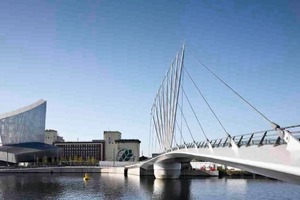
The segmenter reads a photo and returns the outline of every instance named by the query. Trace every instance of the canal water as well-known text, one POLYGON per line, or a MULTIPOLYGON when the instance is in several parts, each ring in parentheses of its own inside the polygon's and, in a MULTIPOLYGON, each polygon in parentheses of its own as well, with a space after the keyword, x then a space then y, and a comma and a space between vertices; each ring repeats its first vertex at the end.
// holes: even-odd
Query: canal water
POLYGON ((255 179, 201 178, 183 178, 176 180, 158 180, 153 177, 144 177, 132 176, 124 177, 123 175, 109 174, 90 174, 90 180, 85 182, 82 174, 41 174, 33 173, 31 174, 0 174, 0 199, 16 200, 19 199, 84 199, 109 199, 113 200, 118 199, 133 199, 137 200, 144 199, 168 199, 172 200, 181 199, 206 199, 247 199, 251 200, 258 199, 300 199, 300 186, 274 180, 266 179, 255 179))

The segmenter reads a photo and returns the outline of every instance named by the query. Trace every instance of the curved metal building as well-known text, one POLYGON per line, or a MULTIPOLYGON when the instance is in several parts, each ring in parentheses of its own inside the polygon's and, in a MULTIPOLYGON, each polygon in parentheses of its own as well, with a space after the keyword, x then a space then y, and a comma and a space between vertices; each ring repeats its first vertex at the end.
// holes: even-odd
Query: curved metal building
POLYGON ((11 112, 0 114, 0 130, 2 145, 6 145, 23 143, 32 142, 39 142, 43 143, 44 141, 45 124, 46 114, 46 100, 40 100, 32 104, 11 112))

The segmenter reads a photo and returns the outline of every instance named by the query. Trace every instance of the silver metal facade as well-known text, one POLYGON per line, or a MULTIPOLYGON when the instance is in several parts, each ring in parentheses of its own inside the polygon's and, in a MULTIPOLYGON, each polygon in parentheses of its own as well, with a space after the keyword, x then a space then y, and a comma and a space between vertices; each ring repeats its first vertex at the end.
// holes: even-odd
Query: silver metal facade
POLYGON ((45 123, 46 115, 46 101, 40 99, 40 101, 25 107, 12 112, 6 113, 0 115, 0 130, 2 145, 13 144, 23 143, 28 142, 44 142, 45 123))

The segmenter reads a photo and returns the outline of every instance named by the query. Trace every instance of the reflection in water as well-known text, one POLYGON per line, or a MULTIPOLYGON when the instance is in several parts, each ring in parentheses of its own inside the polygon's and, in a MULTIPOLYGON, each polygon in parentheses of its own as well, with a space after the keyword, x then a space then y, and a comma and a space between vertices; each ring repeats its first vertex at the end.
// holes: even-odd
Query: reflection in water
POLYGON ((189 194, 184 194, 182 193, 189 192, 189 189, 183 189, 182 186, 185 188, 186 188, 187 184, 183 184, 181 187, 182 182, 179 180, 164 180, 156 179, 155 178, 153 187, 154 189, 153 194, 153 198, 156 199, 160 198, 161 199, 169 199, 173 198, 178 199, 185 199, 182 197, 186 196, 185 197, 189 196, 189 194))
POLYGON ((152 177, 145 177, 131 176, 125 177, 121 174, 90 174, 89 181, 84 182, 80 173, 76 174, 36 174, 0 174, 0 199, 80 199, 137 199, 172 199, 170 200, 180 199, 266 199, 270 198, 275 199, 297 199, 300 195, 300 186, 288 184, 283 182, 265 179, 240 179, 196 178, 183 178, 176 180, 159 180, 152 177))
POLYGON ((113 198, 120 199, 126 195, 128 191, 130 191, 131 188, 137 188, 138 184, 139 186, 138 179, 140 177, 134 177, 135 179, 131 178, 130 181, 127 178, 120 174, 106 174, 108 175, 100 176, 101 177, 97 180, 101 181, 101 184, 99 184, 99 187, 102 194, 105 199, 113 198))
POLYGON ((226 184, 226 193, 230 193, 236 196, 237 197, 244 198, 242 197, 246 194, 247 188, 247 180, 245 179, 236 179, 233 181, 227 181, 227 179, 225 179, 226 183, 225 186, 226 184))
POLYGON ((37 193, 38 194, 42 193, 44 198, 50 197, 55 198, 56 193, 53 194, 53 191, 57 191, 59 193, 62 189, 60 184, 54 180, 56 179, 52 177, 48 178, 47 178, 43 176, 39 176, 39 174, 8 174, 10 175, 0 176, 0 187, 1 199, 25 199, 21 197, 23 196, 35 198, 37 193))
POLYGON ((192 194, 190 193, 190 189, 191 179, 174 179, 176 180, 168 179, 156 179, 153 177, 142 176, 141 178, 140 176, 140 181, 141 191, 145 191, 149 194, 149 198, 152 199, 172 199, 170 198, 177 199, 188 199, 192 198, 192 194))

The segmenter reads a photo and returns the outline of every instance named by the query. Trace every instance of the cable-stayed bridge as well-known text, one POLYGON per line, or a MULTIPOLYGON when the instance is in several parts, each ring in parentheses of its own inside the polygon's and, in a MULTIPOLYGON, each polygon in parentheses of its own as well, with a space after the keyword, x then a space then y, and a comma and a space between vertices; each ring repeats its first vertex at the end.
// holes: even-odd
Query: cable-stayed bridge
MULTIPOLYGON (((300 184, 300 125, 296 125, 283 127, 273 122, 259 110, 242 96, 206 65, 197 58, 193 56, 199 64, 238 98, 270 125, 270 129, 262 131, 234 136, 229 133, 221 119, 213 107, 209 102, 185 65, 185 45, 176 56, 165 76, 158 90, 151 109, 150 124, 150 137, 155 136, 160 154, 157 156, 134 166, 127 166, 128 170, 138 167, 147 170, 154 169, 155 178, 178 178, 180 175, 181 163, 188 162, 194 159, 198 159, 226 165, 246 170, 255 173, 285 181, 296 183, 300 184), (192 84, 215 120, 217 124, 224 132, 220 139, 211 139, 202 122, 183 85, 184 77, 189 78, 192 84), (193 132, 192 126, 189 122, 191 117, 195 119, 195 124, 199 127, 199 131, 193 132), (199 134, 200 131, 204 137, 204 141, 197 141, 194 136, 199 134), (184 111, 190 109, 190 114, 186 115, 184 111), (185 108, 182 106, 185 100, 185 108)), ((150 138, 149 143, 149 149, 154 145, 150 138)))

